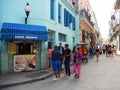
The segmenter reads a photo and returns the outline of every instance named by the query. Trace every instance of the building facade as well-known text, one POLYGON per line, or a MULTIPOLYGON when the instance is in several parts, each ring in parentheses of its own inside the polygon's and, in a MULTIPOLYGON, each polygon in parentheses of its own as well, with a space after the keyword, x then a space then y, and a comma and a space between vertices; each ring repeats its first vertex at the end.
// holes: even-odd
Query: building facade
POLYGON ((0 42, 0 72, 1 74, 18 72, 23 71, 34 70, 38 70, 43 69, 48 67, 48 65, 47 50, 50 45, 54 46, 61 42, 64 44, 68 43, 71 49, 80 41, 78 36, 77 35, 79 32, 79 16, 71 6, 66 0, 38 0, 34 1, 32 0, 28 0, 28 2, 25 1, 27 0, 22 0, 18 1, 14 0, 10 1, 6 0, 1 0, 0 3, 0 13, 1 11, 0 20, 1 35, 0 42), (29 4, 31 10, 29 15, 27 18, 26 15, 27 15, 24 10, 26 3, 29 4))
POLYGON ((88 43, 88 45, 95 45, 96 43, 96 32, 94 28, 94 25, 97 24, 95 19, 95 15, 93 13, 92 9, 90 5, 89 0, 79 0, 79 6, 80 14, 79 12, 80 18, 80 42, 83 43, 88 43))
POLYGON ((117 47, 117 54, 120 55, 120 0, 116 0, 115 3, 113 13, 111 16, 111 18, 109 22, 109 30, 110 28, 109 35, 109 42, 117 47))

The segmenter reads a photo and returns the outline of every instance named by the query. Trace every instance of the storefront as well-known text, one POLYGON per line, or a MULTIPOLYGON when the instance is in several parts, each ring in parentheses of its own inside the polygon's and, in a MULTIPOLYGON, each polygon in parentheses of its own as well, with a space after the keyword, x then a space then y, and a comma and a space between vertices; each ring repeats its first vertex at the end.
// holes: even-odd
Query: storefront
MULTIPOLYGON (((2 46, 1 44, 2 50, 2 55, 1 53, 2 58, 1 63, 2 64, 1 69, 3 73, 16 72, 25 71, 34 70, 38 70, 42 68, 41 65, 43 61, 42 60, 45 51, 46 50, 42 48, 45 48, 45 41, 49 40, 48 39, 48 31, 45 26, 28 25, 24 24, 7 23, 3 23, 1 31, 1 40, 2 46)), ((45 62, 47 62, 46 60, 45 62)), ((45 66, 44 64, 43 66, 45 66)))

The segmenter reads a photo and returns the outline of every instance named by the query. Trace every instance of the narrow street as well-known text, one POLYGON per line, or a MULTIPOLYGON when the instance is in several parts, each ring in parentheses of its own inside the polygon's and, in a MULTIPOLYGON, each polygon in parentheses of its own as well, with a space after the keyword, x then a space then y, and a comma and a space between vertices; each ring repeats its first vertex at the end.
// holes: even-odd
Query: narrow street
MULTIPOLYGON (((94 59, 90 59, 88 63, 89 64, 84 63, 82 64, 82 68, 81 75, 80 79, 76 80, 74 78, 73 72, 72 75, 68 78, 64 77, 64 72, 62 72, 61 79, 56 81, 53 81, 54 76, 51 77, 45 80, 31 83, 27 84, 19 85, 11 87, 1 89, 4 90, 120 90, 120 60, 120 56, 108 57, 104 56, 106 55, 101 55, 100 57, 100 61, 98 62, 96 62, 96 56, 94 59)), ((72 71, 72 66, 71 69, 72 71)))

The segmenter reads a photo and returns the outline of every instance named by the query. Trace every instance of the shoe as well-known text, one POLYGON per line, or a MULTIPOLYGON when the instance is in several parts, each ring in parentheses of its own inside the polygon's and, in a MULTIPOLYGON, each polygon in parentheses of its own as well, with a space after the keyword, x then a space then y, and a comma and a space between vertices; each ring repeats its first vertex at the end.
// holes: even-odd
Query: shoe
POLYGON ((53 78, 53 80, 59 80, 57 78, 53 78))
POLYGON ((74 77, 75 78, 79 75, 77 74, 75 74, 74 77))
POLYGON ((79 75, 76 77, 79 78, 79 75))

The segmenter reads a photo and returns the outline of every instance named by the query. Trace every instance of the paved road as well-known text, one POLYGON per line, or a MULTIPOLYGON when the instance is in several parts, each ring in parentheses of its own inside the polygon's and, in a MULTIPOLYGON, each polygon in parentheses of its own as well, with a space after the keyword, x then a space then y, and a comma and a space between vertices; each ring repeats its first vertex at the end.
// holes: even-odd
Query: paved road
MULTIPOLYGON (((53 81, 54 76, 43 81, 40 81, 27 84, 15 86, 2 89, 3 90, 120 90, 120 56, 109 57, 105 57, 105 55, 102 55, 99 62, 96 62, 96 58, 92 59, 90 59, 88 64, 83 64, 82 66, 82 70, 80 79, 76 80, 73 78, 74 76, 73 74, 68 78, 63 77, 64 73, 63 72, 62 77, 61 79, 57 81, 53 81)), ((71 68, 72 70, 72 67, 71 68)))

